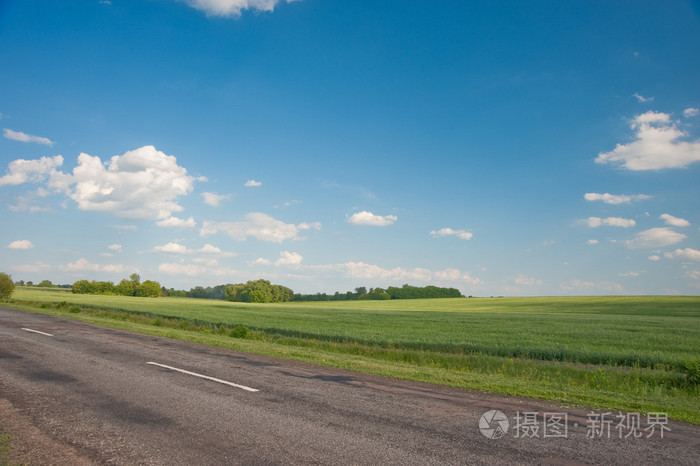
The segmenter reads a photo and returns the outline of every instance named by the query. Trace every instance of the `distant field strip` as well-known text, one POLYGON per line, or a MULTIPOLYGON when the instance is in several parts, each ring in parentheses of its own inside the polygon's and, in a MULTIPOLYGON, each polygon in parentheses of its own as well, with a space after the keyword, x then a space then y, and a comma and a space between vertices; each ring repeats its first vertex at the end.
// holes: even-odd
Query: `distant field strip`
POLYGON ((169 336, 192 339, 176 332, 207 334, 217 345, 345 367, 366 365, 369 372, 514 394, 614 406, 667 408, 675 417, 700 423, 700 398, 692 371, 700 353, 700 297, 612 297, 455 299, 333 302, 323 303, 248 304, 181 298, 148 299, 128 297, 80 295, 63 292, 20 289, 15 298, 33 308, 67 316, 160 328, 169 336), (408 367, 418 372, 406 377, 408 367))

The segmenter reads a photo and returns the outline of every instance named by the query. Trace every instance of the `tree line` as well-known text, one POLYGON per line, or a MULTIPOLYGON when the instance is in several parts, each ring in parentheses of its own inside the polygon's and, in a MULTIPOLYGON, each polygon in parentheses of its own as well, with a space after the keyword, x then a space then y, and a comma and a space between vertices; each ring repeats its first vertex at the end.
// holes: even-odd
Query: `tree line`
MULTIPOLYGON (((148 280, 141 282, 140 276, 134 272, 128 279, 122 279, 116 286, 112 281, 79 280, 72 285, 63 285, 63 287, 71 287, 73 294, 94 294, 128 296, 153 297, 163 296, 226 300, 235 302, 268 303, 295 301, 327 301, 372 300, 447 298, 464 297, 458 289, 432 286, 418 287, 405 284, 401 287, 374 288, 358 287, 351 291, 344 292, 307 294, 294 293, 289 287, 273 284, 267 280, 261 279, 235 284, 224 284, 211 287, 196 286, 188 291, 163 288, 157 281, 148 280)), ((47 287, 56 287, 62 285, 54 285, 47 279, 36 285, 29 281, 25 285, 47 287)), ((22 286, 24 281, 12 283, 10 275, 3 274, 10 284, 22 286)))
POLYGON ((392 286, 385 289, 381 288, 370 288, 368 292, 366 287, 356 287, 354 292, 348 291, 344 293, 336 292, 333 294, 322 293, 310 294, 294 294, 292 301, 334 301, 357 300, 378 300, 401 299, 453 298, 459 297, 463 297, 460 291, 454 288, 445 288, 433 286, 417 287, 405 284, 400 288, 392 286))
POLYGON ((96 281, 80 280, 75 282, 72 286, 72 292, 75 294, 90 294, 109 295, 128 296, 151 297, 158 297, 162 295, 162 288, 159 282, 150 280, 140 281, 140 276, 137 274, 133 274, 127 279, 123 279, 116 285, 110 281, 96 281))

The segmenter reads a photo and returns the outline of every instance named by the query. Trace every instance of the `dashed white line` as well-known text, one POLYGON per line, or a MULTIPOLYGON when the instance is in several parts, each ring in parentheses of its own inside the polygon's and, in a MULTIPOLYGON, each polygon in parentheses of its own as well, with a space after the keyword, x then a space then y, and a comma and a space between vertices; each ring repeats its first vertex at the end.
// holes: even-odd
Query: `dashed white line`
POLYGON ((39 334, 47 336, 53 337, 54 335, 40 331, 32 329, 26 328, 20 328, 25 331, 39 334))
POLYGON ((231 382, 209 376, 189 371, 158 363, 154 362, 147 362, 147 364, 152 365, 171 370, 212 381, 223 384, 227 385, 247 391, 252 392, 257 392, 260 390, 231 382))

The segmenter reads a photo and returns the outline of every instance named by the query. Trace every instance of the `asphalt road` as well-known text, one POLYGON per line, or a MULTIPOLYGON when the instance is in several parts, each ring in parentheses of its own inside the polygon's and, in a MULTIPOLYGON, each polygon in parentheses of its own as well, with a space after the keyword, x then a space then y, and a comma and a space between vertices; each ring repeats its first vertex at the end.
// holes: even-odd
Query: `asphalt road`
MULTIPOLYGON (((54 317, 0 308, 0 429, 10 423, 9 408, 58 445, 70 448, 91 464, 402 464, 700 464, 700 427, 671 421, 662 424, 667 430, 638 438, 619 438, 617 430, 590 438, 591 424, 586 415, 592 410, 566 408, 538 401, 397 380, 109 329, 54 317), (480 429, 480 419, 489 410, 503 411, 509 426, 502 438, 487 438, 480 429), (566 414, 565 423, 557 423, 544 438, 544 413, 566 414), (525 412, 538 413, 537 428, 525 429, 525 412), (167 366, 209 377, 203 378, 163 367, 167 366), (521 427, 516 424, 517 412, 521 412, 521 427), (221 381, 259 390, 250 391, 221 381), (528 432, 539 436, 522 438, 528 432)), ((487 415, 487 427, 506 426, 487 415)), ((52 446, 44 459, 54 451, 58 464, 61 448, 52 446)), ((499 432, 484 430, 491 436, 499 432)))

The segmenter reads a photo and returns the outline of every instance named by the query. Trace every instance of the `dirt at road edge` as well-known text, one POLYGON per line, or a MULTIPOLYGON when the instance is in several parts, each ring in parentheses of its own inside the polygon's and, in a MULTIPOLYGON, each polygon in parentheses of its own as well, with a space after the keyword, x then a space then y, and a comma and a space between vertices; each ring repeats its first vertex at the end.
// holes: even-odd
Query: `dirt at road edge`
POLYGON ((9 464, 60 466, 79 466, 95 464, 89 458, 79 453, 75 448, 57 441, 42 432, 8 400, 0 398, 0 430, 12 435, 11 449, 9 460, 9 464))

